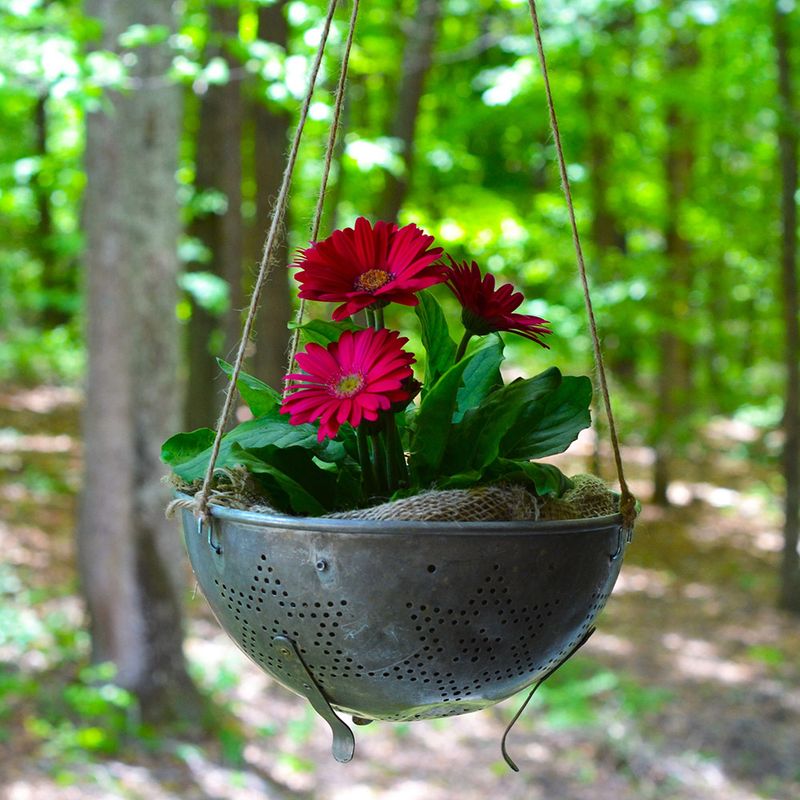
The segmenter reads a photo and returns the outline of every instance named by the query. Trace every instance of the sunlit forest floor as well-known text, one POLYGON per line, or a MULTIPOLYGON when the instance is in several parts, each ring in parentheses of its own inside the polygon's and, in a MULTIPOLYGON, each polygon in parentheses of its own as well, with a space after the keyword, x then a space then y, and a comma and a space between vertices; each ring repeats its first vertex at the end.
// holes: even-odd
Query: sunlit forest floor
MULTIPOLYGON (((218 722, 205 732, 154 731, 137 720, 129 698, 86 667, 88 644, 74 570, 73 517, 79 483, 78 396, 70 390, 41 388, 0 394, 0 766, 1 800, 124 798, 167 800, 278 798, 423 800, 507 798, 511 800, 699 800, 798 799, 800 788, 800 622, 773 610, 781 517, 755 466, 726 456, 728 432, 717 430, 707 463, 685 464, 673 496, 677 507, 667 511, 646 507, 621 577, 594 636, 585 649, 544 687, 511 735, 510 748, 523 772, 512 774, 500 759, 499 744, 503 729, 521 700, 516 698, 485 712, 443 721, 400 725, 378 724, 357 731, 357 760, 343 767, 330 758, 328 728, 302 702, 268 680, 220 632, 187 574, 187 598, 191 619, 187 648, 195 677, 211 695, 218 722)), ((628 452, 636 491, 646 497, 646 450, 628 452)))

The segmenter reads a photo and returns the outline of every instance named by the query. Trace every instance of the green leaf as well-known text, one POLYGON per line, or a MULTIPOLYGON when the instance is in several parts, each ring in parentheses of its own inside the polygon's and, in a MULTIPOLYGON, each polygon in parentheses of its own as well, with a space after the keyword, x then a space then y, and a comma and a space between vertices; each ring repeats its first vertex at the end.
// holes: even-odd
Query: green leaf
POLYGON ((298 326, 293 323, 288 324, 290 329, 295 329, 299 327, 302 339, 305 344, 311 342, 319 344, 324 347, 338 340, 344 331, 357 331, 363 328, 348 320, 341 322, 334 322, 317 319, 312 319, 298 326))
POLYGON ((292 511, 298 514, 319 515, 323 514, 326 510, 312 494, 293 478, 284 473, 281 469, 265 461, 241 447, 238 443, 234 442, 231 446, 228 458, 229 463, 243 466, 251 473, 268 476, 287 497, 292 511))
POLYGON ((502 339, 498 334, 486 337, 479 350, 474 351, 474 356, 468 365, 464 373, 463 386, 459 389, 457 397, 457 409, 453 419, 455 423, 459 422, 467 411, 477 406, 494 390, 503 385, 500 366, 504 358, 503 351, 504 347, 502 339))
POLYGON ((138 24, 134 24, 130 26, 118 36, 118 41, 121 46, 127 49, 131 49, 148 45, 152 46, 167 41, 172 32, 168 26, 155 24, 151 25, 138 24))
MULTIPOLYGON (((278 448, 273 446, 247 451, 250 455, 278 470, 285 476, 297 483, 327 511, 356 507, 363 501, 360 467, 357 462, 347 456, 341 444, 334 442, 339 448, 332 448, 322 445, 319 451, 327 457, 321 458, 312 450, 298 447, 278 448), (328 460, 332 453, 340 458, 337 462, 328 460)), ((252 469, 270 497, 274 499, 275 507, 298 513, 310 513, 302 496, 299 505, 291 484, 280 483, 264 469, 252 469)))
POLYGON ((208 428, 201 428, 191 432, 179 433, 171 437, 162 444, 161 453, 161 460, 173 468, 195 457, 212 446, 215 438, 215 431, 208 428))
MULTIPOLYGON (((281 404, 281 394, 259 379, 240 371, 237 381, 237 388, 243 400, 256 418, 262 416, 281 404)), ((233 366, 218 357, 217 362, 230 380, 233 371, 233 366)))
POLYGON ((415 310, 421 329, 421 339, 427 355, 424 380, 425 391, 434 385, 441 375, 453 365, 457 347, 450 335, 445 315, 435 297, 428 291, 423 291, 418 296, 420 301, 415 310))
POLYGON ((563 452, 577 437, 580 432, 591 424, 590 407, 592 395, 591 381, 586 376, 576 377, 567 376, 563 378, 557 388, 533 402, 522 406, 513 424, 504 436, 500 445, 500 453, 503 457, 520 460, 534 459, 563 452))
POLYGON ((538 496, 552 495, 559 497, 572 486, 571 481, 554 465, 528 461, 516 461, 501 458, 496 460, 486 471, 486 476, 495 481, 500 479, 515 483, 528 484, 538 496))
POLYGON ((472 471, 460 472, 454 475, 448 476, 436 481, 436 489, 463 489, 472 487, 480 483, 483 476, 481 472, 473 469, 472 471))
MULTIPOLYGON (((276 447, 301 447, 313 450, 318 455, 331 452, 330 444, 338 445, 344 453, 341 443, 326 443, 320 444, 317 440, 317 428, 311 424, 293 425, 276 408, 261 417, 242 423, 223 437, 215 467, 221 468, 238 462, 232 461, 233 445, 239 445, 245 449, 256 449, 272 445, 276 447)), ((210 456, 210 447, 192 458, 173 466, 174 472, 181 478, 190 483, 204 476, 210 456)))
POLYGON ((509 430, 513 428, 526 409, 536 405, 540 398, 554 391, 561 383, 561 373, 553 368, 531 379, 515 381, 489 395, 481 405, 466 412, 461 422, 451 430, 444 462, 452 469, 462 471, 473 469, 481 472, 499 456, 512 457, 501 449, 501 444, 509 430))
POLYGON ((178 279, 179 286, 190 295, 197 305, 214 316, 221 316, 228 311, 230 304, 230 292, 228 283, 222 278, 213 273, 205 271, 189 271, 182 274, 178 279))
POLYGON ((462 471, 437 481, 436 487, 440 489, 458 489, 469 488, 479 484, 495 483, 501 481, 526 485, 540 496, 551 495, 560 496, 572 485, 568 478, 554 465, 523 461, 519 462, 506 459, 496 459, 486 470, 462 471))
POLYGON ((475 357, 476 353, 463 359, 453 366, 436 382, 423 399, 413 420, 413 425, 409 465, 415 485, 423 487, 430 485, 438 474, 447 443, 452 420, 457 407, 458 392, 461 386, 464 372, 475 357))

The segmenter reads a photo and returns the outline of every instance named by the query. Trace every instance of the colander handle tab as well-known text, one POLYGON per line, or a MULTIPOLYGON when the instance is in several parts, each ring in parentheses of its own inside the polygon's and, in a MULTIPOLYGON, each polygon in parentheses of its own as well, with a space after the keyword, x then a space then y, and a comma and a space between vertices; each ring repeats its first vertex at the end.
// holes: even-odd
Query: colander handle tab
POLYGON ((536 682, 527 697, 506 728, 501 741, 501 751, 504 759, 510 768, 515 772, 519 772, 519 768, 507 752, 507 738, 511 730, 522 714, 537 690, 546 680, 554 674, 556 670, 572 657, 588 640, 595 631, 595 627, 590 627, 583 636, 562 659, 558 661, 540 678, 536 682))
POLYGON ((346 763, 353 759, 355 748, 355 740, 352 731, 336 714, 309 672, 292 640, 284 636, 275 636, 272 642, 281 658, 284 667, 291 678, 298 683, 303 694, 315 710, 330 726, 333 734, 332 753, 337 762, 346 763))

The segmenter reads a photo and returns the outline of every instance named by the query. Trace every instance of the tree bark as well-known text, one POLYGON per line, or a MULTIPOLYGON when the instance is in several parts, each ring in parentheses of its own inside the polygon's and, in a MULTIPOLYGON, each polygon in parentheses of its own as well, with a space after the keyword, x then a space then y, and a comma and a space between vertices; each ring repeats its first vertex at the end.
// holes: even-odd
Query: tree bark
POLYGON ((437 26, 441 11, 439 0, 419 0, 416 14, 410 25, 403 58, 402 77, 396 104, 396 109, 390 133, 400 143, 404 169, 400 176, 386 171, 384 190, 379 206, 379 219, 396 221, 411 184, 414 160, 414 140, 420 102, 426 78, 432 63, 437 26))
MULTIPOLYGON (((85 445, 85 480, 77 532, 80 575, 90 617, 93 659, 115 663, 118 683, 139 695, 143 714, 148 719, 194 717, 200 708, 185 666, 180 596, 183 553, 175 529, 164 521, 163 509, 168 497, 161 483, 160 443, 178 428, 181 398, 176 383, 179 361, 176 303, 178 217, 175 180, 180 119, 180 93, 176 87, 150 84, 143 90, 108 94, 106 110, 87 115, 85 216, 89 369, 83 428, 85 445)), ((135 23, 173 26, 170 0, 142 0, 137 4, 116 0, 87 0, 87 13, 103 24, 102 48, 118 51, 117 36, 135 23)), ((137 48, 136 79, 162 79, 172 59, 167 44, 137 48)))
MULTIPOLYGON (((691 246, 682 233, 683 208, 690 195, 695 157, 693 146, 694 124, 677 96, 668 101, 666 111, 667 147, 665 161, 666 199, 665 246, 666 273, 659 299, 667 313, 659 340, 660 359, 655 428, 655 454, 653 502, 667 506, 671 467, 677 439, 681 436, 679 420, 685 414, 691 388, 692 356, 690 346, 682 336, 687 324, 689 297, 692 279, 691 246)), ((667 52, 666 81, 686 81, 699 60, 699 51, 694 33, 689 29, 675 31, 667 52)))
MULTIPOLYGON (((275 265, 271 276, 265 286, 256 330, 255 349, 251 359, 251 369, 260 378, 278 390, 282 390, 287 364, 288 324, 292 316, 292 303, 287 265, 289 260, 288 246, 284 235, 274 253, 275 265)), ((290 121, 288 112, 271 108, 263 98, 255 97, 252 101, 251 110, 254 134, 254 162, 256 182, 256 210, 254 244, 250 259, 254 264, 261 260, 263 240, 270 223, 273 202, 277 196, 286 162, 290 121)), ((286 50, 288 46, 288 24, 285 16, 286 0, 279 0, 274 5, 259 7, 258 16, 259 38, 278 45, 286 50)), ((283 223, 284 231, 290 227, 288 211, 283 223)))
POLYGON ((778 98, 780 110, 778 137, 781 184, 781 264, 783 307, 785 327, 786 392, 783 424, 785 436, 783 456, 783 469, 786 487, 784 533, 784 543, 781 566, 779 603, 781 607, 800 614, 800 557, 798 550, 800 535, 800 307, 798 295, 797 262, 797 212, 796 197, 798 189, 798 124, 800 120, 795 102, 791 68, 791 43, 788 12, 778 2, 775 9, 774 30, 778 78, 778 98))
MULTIPOLYGON (((211 272, 224 279, 230 291, 230 310, 221 318, 192 301, 192 315, 189 326, 189 378, 185 412, 186 424, 190 429, 215 424, 222 402, 220 373, 215 356, 222 356, 228 359, 239 337, 241 325, 239 310, 242 304, 242 268, 243 264, 241 198, 242 168, 241 161, 242 107, 239 81, 230 81, 221 85, 211 84, 201 98, 195 155, 196 171, 195 186, 198 193, 211 191, 221 193, 227 199, 224 209, 198 215, 192 222, 190 233, 201 241, 210 254, 210 262, 191 264, 189 269, 211 272)), ((209 45, 206 51, 206 58, 223 57, 232 70, 238 62, 225 46, 226 39, 238 34, 239 10, 237 5, 212 5, 209 10, 209 45)))

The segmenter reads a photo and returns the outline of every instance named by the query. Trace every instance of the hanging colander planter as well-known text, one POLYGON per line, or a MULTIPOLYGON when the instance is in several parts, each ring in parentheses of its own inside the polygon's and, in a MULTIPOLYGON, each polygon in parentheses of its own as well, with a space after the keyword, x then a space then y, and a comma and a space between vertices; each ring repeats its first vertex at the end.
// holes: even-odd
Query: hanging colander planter
POLYGON ((196 578, 220 624, 251 659, 286 688, 306 697, 332 728, 334 757, 349 762, 354 752, 354 735, 335 711, 352 715, 355 722, 434 719, 479 710, 544 681, 587 640, 618 576, 635 517, 635 502, 625 482, 534 4, 530 4, 554 136, 588 313, 600 386, 607 414, 621 491, 609 511, 580 506, 587 518, 540 517, 549 497, 556 504, 571 482, 553 467, 532 460, 563 451, 589 420, 590 381, 562 376, 557 368, 504 386, 501 374, 502 338, 468 352, 469 339, 509 330, 544 345, 545 320, 513 312, 523 299, 510 285, 499 287, 474 264, 441 263, 442 252, 416 226, 370 225, 365 219, 319 243, 317 238, 359 2, 354 0, 309 250, 302 251, 301 297, 343 303, 333 314, 349 328, 326 323, 315 335, 336 335, 325 348, 316 340, 297 356, 303 302, 291 348, 290 370, 296 359, 302 372, 290 375, 283 397, 241 371, 262 288, 269 273, 301 136, 336 3, 332 0, 296 132, 217 430, 180 434, 165 444, 165 459, 187 486, 203 486, 192 496, 182 495, 172 506, 182 508, 185 541, 196 578), (222 507, 211 499, 220 466, 243 468, 260 477, 271 501, 279 497, 295 514, 222 507), (471 493, 470 480, 487 492, 520 492, 532 503, 527 512, 442 515, 419 511, 443 500, 444 494, 407 496, 424 489, 450 489, 473 505, 489 495, 471 493), (421 402, 411 406, 421 385, 414 379, 404 337, 383 327, 383 307, 389 302, 417 305, 429 362, 421 402), (464 338, 458 348, 449 338, 445 316, 434 299, 416 299, 422 288, 445 282, 463 305, 464 338), (325 517, 319 486, 329 480, 354 500, 350 506, 337 494, 333 506, 358 509, 381 497, 417 507, 412 516, 399 517, 393 504, 325 517), (238 386, 256 418, 223 436, 238 386), (365 308, 369 325, 362 328, 346 318, 365 308))
POLYGON ((419 720, 477 711, 507 698, 547 676, 586 639, 619 574, 624 544, 621 515, 586 520, 529 522, 403 522, 301 518, 247 512, 211 506, 208 535, 198 535, 198 524, 189 509, 182 512, 186 544, 196 578, 222 627, 254 662, 288 689, 306 697, 333 728, 335 757, 346 762, 353 755, 352 735, 331 709, 351 714, 359 720, 419 720))

